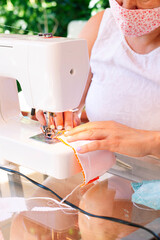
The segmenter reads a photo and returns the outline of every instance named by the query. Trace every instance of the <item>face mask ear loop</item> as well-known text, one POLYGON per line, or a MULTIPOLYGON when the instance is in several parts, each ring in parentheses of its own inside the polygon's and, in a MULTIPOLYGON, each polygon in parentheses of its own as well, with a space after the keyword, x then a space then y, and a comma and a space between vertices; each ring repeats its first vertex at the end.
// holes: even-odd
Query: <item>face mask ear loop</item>
POLYGON ((134 202, 133 201, 133 205, 137 208, 141 210, 150 211, 156 211, 158 210, 145 208, 140 207, 134 202))

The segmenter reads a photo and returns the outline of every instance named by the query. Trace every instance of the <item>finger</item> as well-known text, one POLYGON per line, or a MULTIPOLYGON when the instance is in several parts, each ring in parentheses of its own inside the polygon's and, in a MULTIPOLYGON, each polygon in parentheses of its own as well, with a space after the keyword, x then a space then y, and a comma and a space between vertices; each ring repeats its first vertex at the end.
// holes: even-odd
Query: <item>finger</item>
POLYGON ((95 122, 91 122, 85 123, 77 127, 66 133, 66 136, 77 134, 77 133, 86 131, 91 130, 98 130, 96 129, 103 130, 104 128, 108 129, 109 128, 109 124, 107 127, 104 121, 97 121, 95 122))
POLYGON ((35 114, 34 116, 30 116, 31 119, 35 121, 39 121, 38 120, 36 116, 35 114))
POLYGON ((52 129, 55 129, 55 123, 53 114, 50 114, 49 117, 49 124, 52 129))
POLYGON ((76 127, 80 125, 81 121, 78 115, 79 114, 75 112, 74 114, 73 112, 73 127, 76 127))
POLYGON ((63 117, 63 113, 56 113, 56 117, 54 118, 55 122, 55 125, 58 130, 62 130, 63 128, 63 124, 64 122, 63 117))
POLYGON ((105 140, 96 140, 98 141, 94 141, 88 144, 86 144, 77 148, 76 150, 77 152, 82 154, 85 153, 94 151, 99 150, 109 150, 107 149, 108 147, 106 143, 108 142, 105 140))
POLYGON ((40 123, 44 126, 46 125, 46 120, 44 114, 42 110, 40 110, 36 113, 36 117, 40 123))
POLYGON ((73 128, 73 113, 69 111, 68 111, 64 113, 64 124, 65 130, 71 130, 69 129, 73 128))
POLYGON ((80 132, 71 136, 67 136, 67 140, 68 142, 72 142, 80 140, 99 140, 106 139, 107 137, 107 133, 103 130, 105 129, 91 129, 86 131, 80 132))
POLYGON ((85 110, 83 109, 82 113, 81 114, 81 121, 84 123, 90 122, 89 121, 85 110))
POLYGON ((68 130, 65 134, 65 136, 71 136, 75 134, 77 134, 81 132, 87 131, 89 129, 93 129, 93 122, 89 123, 88 123, 80 125, 74 128, 69 131, 68 130))

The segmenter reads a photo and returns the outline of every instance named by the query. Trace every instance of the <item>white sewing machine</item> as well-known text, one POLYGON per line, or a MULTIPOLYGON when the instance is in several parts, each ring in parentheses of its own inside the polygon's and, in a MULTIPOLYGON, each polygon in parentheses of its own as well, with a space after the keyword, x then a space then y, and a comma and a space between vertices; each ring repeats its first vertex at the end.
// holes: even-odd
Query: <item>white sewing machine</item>
POLYGON ((32 120, 24 118, 21 114, 20 109, 16 82, 16 78, 20 83, 27 102, 31 108, 40 109, 51 112, 61 112, 73 109, 79 105, 85 86, 89 70, 89 61, 86 41, 81 39, 73 39, 38 36, 12 35, 0 34, 0 161, 4 160, 10 162, 30 168, 40 172, 46 174, 59 178, 66 178, 80 171, 79 166, 74 156, 73 151, 62 143, 48 144, 42 141, 37 141, 33 138, 41 133, 40 124, 32 120))

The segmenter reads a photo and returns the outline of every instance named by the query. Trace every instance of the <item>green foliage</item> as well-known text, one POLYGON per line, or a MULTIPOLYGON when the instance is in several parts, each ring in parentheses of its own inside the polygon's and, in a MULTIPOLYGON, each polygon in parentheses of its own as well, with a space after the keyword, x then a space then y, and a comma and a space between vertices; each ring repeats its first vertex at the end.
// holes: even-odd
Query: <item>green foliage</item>
POLYGON ((91 15, 109 6, 108 0, 1 0, 0 11, 0 33, 6 32, 22 34, 36 34, 40 32, 46 33, 51 31, 54 35, 61 36, 66 36, 67 32, 67 26, 70 21, 75 20, 85 20, 89 19, 91 15), (9 26, 12 26, 12 28, 8 27, 9 26), (4 25, 9 25, 7 26, 2 26, 4 25))
POLYGON ((21 92, 22 90, 20 83, 17 81, 17 88, 18 92, 21 92))

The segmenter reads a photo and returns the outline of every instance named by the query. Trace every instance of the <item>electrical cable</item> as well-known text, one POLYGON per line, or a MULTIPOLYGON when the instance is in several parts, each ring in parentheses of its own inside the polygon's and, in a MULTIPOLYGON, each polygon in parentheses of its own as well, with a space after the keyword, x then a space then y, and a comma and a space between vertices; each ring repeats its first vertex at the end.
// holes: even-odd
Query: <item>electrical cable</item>
MULTIPOLYGON (((84 210, 70 202, 66 200, 65 199, 64 203, 71 207, 88 216, 101 219, 112 221, 118 223, 124 224, 125 225, 142 229, 148 232, 154 236, 156 240, 160 240, 160 237, 153 231, 148 228, 145 227, 139 224, 134 223, 120 219, 112 217, 97 215, 90 213, 84 210)), ((62 201, 64 199, 55 192, 49 188, 44 185, 39 183, 23 174, 21 172, 4 167, 0 166, 0 170, 1 169, 8 172, 12 173, 17 174, 25 178, 35 185, 45 190, 50 192, 54 195, 60 200, 62 201)))

